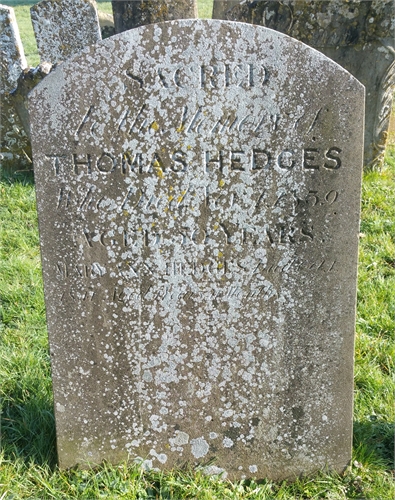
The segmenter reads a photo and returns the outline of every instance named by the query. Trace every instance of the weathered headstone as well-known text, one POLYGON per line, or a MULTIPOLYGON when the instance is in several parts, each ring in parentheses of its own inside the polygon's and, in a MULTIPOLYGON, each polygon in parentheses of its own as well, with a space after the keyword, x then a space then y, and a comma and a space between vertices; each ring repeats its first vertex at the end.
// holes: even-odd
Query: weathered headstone
POLYGON ((196 0, 112 0, 112 5, 114 17, 115 29, 116 34, 127 30, 144 25, 156 23, 164 21, 197 17, 197 5, 196 0))
POLYGON ((18 78, 21 72, 27 65, 13 8, 4 5, 0 5, 0 115, 0 166, 8 168, 23 168, 30 164, 31 151, 28 139, 23 129, 23 126, 14 108, 10 93, 16 86, 18 78))
POLYGON ((28 94, 41 80, 47 76, 52 69, 51 63, 44 62, 33 68, 25 68, 21 73, 15 85, 15 88, 12 92, 10 97, 15 111, 20 119, 27 137, 30 139, 30 119, 28 109, 28 94))
POLYGON ((367 167, 377 167, 382 163, 388 132, 392 98, 395 88, 395 4, 394 0, 258 0, 237 1, 233 0, 214 0, 213 18, 247 22, 268 27, 287 34, 317 49, 351 72, 366 88, 365 140, 364 163, 367 167))
POLYGON ((189 462, 206 464, 214 459, 207 472, 224 470, 230 478, 251 477, 286 478, 328 467, 342 471, 351 457, 353 360, 358 233, 363 140, 364 90, 359 82, 324 55, 281 33, 241 23, 184 20, 143 27, 117 35, 85 50, 77 60, 63 63, 32 91, 30 105, 45 290, 51 350, 59 460, 62 468, 78 463, 137 459, 155 467, 169 468, 189 462), (78 78, 74 69, 77 62, 81 72, 78 78))
MULTIPOLYGON (((227 18, 235 7, 236 7, 240 4, 240 0, 213 0, 213 5, 212 18, 215 19, 227 19, 227 18)), ((233 15, 239 15, 238 9, 236 14, 233 11, 233 15)))
POLYGON ((101 34, 96 4, 93 0, 44 0, 30 7, 31 18, 41 62, 46 61, 54 64, 65 60, 74 55, 79 53, 85 47, 101 40, 101 34))

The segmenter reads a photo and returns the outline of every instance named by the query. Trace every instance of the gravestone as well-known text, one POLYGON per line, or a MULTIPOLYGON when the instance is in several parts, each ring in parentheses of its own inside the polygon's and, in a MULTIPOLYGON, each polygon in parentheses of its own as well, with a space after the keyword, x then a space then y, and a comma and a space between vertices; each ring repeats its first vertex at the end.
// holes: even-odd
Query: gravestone
POLYGON ((234 10, 232 14, 231 14, 232 10, 240 4, 240 0, 213 0, 213 4, 212 19, 227 19, 228 15, 239 15, 238 8, 236 14, 234 10))
POLYGON ((197 4, 196 0, 112 0, 112 4, 116 34, 127 30, 144 25, 156 23, 164 21, 197 17, 197 4))
POLYGON ((47 76, 52 69, 52 63, 44 62, 33 68, 25 68, 21 73, 15 85, 15 88, 12 92, 11 97, 14 108, 23 126, 23 128, 28 138, 30 139, 30 119, 28 109, 28 94, 41 80, 47 76))
POLYGON ((203 465, 208 473, 223 471, 231 479, 246 477, 290 478, 327 467, 341 472, 351 457, 354 329, 363 134, 364 90, 360 83, 326 56, 278 32, 246 24, 216 21, 185 20, 141 27, 115 36, 85 50, 79 58, 62 64, 32 91, 30 99, 31 122, 47 314, 51 350, 58 448, 60 467, 129 459, 165 469, 187 463, 203 465))
POLYGON ((44 0, 30 7, 31 18, 41 62, 45 61, 53 64, 61 62, 78 53, 85 47, 101 40, 101 34, 96 4, 93 0, 44 0))
POLYGON ((345 68, 366 86, 365 142, 364 163, 367 167, 379 167, 383 160, 389 125, 392 98, 395 88, 395 0, 270 0, 248 0, 243 2, 232 0, 214 0, 213 18, 247 22, 268 27, 287 34, 319 50, 345 68))
POLYGON ((28 66, 25 57, 13 8, 4 5, 0 5, 0 106, 0 166, 8 168, 24 168, 31 164, 31 148, 27 137, 23 129, 23 126, 14 108, 10 93, 17 85, 18 78, 22 70, 28 66))

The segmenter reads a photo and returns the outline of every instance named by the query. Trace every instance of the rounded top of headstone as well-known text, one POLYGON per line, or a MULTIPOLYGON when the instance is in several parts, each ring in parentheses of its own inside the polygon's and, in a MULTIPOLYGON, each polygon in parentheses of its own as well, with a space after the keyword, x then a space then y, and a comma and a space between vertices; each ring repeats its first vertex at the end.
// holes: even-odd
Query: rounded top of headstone
MULTIPOLYGON (((56 123, 56 115, 66 116, 72 111, 68 103, 69 97, 64 97, 65 89, 80 97, 80 104, 86 99, 102 100, 108 106, 115 106, 117 92, 108 91, 109 86, 127 86, 134 92, 151 94, 151 99, 166 99, 168 95, 188 97, 192 91, 197 95, 198 102, 203 103, 207 91, 220 94, 224 93, 232 97, 249 87, 250 98, 262 96, 260 83, 264 84, 267 99, 271 94, 277 103, 284 99, 288 102, 292 97, 302 101, 309 88, 328 86, 328 92, 333 92, 334 87, 342 88, 341 80, 346 88, 363 91, 363 86, 349 73, 335 62, 316 50, 286 35, 268 28, 230 21, 189 19, 172 21, 139 27, 114 36, 85 48, 81 53, 65 61, 31 92, 29 100, 48 101, 49 108, 45 111, 48 133, 54 134, 55 129, 61 129, 56 123), (251 81, 240 81, 242 71, 237 71, 237 65, 243 65, 248 59, 248 64, 259 67, 250 77, 251 81), (234 75, 230 75, 226 60, 231 53, 234 75), (121 81, 126 78, 127 84, 121 81)), ((45 134, 45 125, 40 131, 45 134)))
MULTIPOLYGON (((353 78, 343 67, 317 50, 287 35, 272 29, 241 22, 207 19, 181 19, 142 26, 118 34, 87 47, 77 55, 71 57, 66 61, 62 63, 62 72, 68 67, 75 69, 77 64, 81 64, 84 60, 88 63, 93 64, 101 62, 97 58, 107 49, 114 55, 114 63, 123 63, 137 59, 146 51, 154 53, 163 53, 164 61, 168 60, 172 54, 180 59, 187 59, 192 50, 195 58, 199 58, 198 46, 202 56, 206 57, 209 51, 213 57, 222 49, 231 48, 235 54, 242 54, 247 51, 261 58, 263 54, 280 62, 279 56, 291 65, 298 59, 306 57, 311 63, 324 64, 330 68, 346 74, 353 78), (114 50, 120 45, 125 51, 121 54, 114 50), (214 46, 211 42, 213 36, 217 38, 214 46)), ((306 65, 303 72, 307 74, 314 67, 306 65)), ((56 78, 57 71, 53 71, 51 77, 56 78)), ((110 61, 110 55, 106 54, 105 59, 110 61)))

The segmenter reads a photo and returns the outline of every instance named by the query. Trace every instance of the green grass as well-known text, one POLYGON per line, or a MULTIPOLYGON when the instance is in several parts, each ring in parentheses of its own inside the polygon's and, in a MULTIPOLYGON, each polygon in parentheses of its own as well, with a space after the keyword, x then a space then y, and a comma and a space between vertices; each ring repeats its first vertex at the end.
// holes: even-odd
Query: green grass
POLYGON ((199 18, 211 18, 212 16, 212 12, 213 4, 214 0, 198 0, 198 14, 199 18))

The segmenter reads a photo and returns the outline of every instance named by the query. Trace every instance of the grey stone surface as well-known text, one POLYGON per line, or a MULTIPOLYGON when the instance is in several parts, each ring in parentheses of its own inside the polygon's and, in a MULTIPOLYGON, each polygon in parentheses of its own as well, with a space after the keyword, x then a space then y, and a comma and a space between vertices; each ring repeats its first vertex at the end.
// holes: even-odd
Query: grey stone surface
POLYGON ((197 17, 197 0, 112 0, 112 4, 115 24, 115 32, 120 33, 129 29, 144 25, 156 23, 164 21, 197 17))
POLYGON ((389 123, 392 98, 395 88, 395 0, 278 0, 239 1, 214 0, 213 14, 214 18, 246 22, 266 26, 287 34, 319 50, 345 68, 366 86, 365 145, 364 162, 367 167, 379 167, 383 161, 389 123))
POLYGON ((101 40, 101 34, 96 4, 93 0, 44 0, 31 7, 31 19, 36 39, 41 62, 45 61, 54 64, 65 60, 78 53, 85 47, 101 40))
POLYGON ((320 53, 273 30, 240 23, 184 20, 142 27, 115 36, 85 50, 79 58, 59 66, 31 92, 30 107, 45 290, 52 363, 60 467, 130 458, 160 469, 215 460, 208 472, 223 470, 231 478, 249 477, 292 478, 327 466, 341 472, 351 457, 353 373, 353 347, 363 138, 364 90, 359 81, 320 53))
POLYGON ((17 114, 23 126, 25 132, 30 142, 30 119, 28 109, 28 94, 41 80, 47 76, 52 69, 52 64, 45 62, 34 68, 26 68, 21 72, 10 97, 13 107, 17 114))
POLYGON ((28 139, 24 131, 23 126, 14 108, 10 93, 17 86, 17 80, 22 70, 28 66, 25 57, 13 8, 4 5, 0 5, 0 166, 8 168, 23 168, 31 163, 30 159, 31 153, 28 139))
MULTIPOLYGON (((230 14, 234 8, 237 8, 237 15, 239 14, 238 7, 236 7, 240 4, 240 0, 213 0, 213 4, 212 19, 226 19, 230 14)), ((235 15, 235 12, 232 13, 235 15)))

